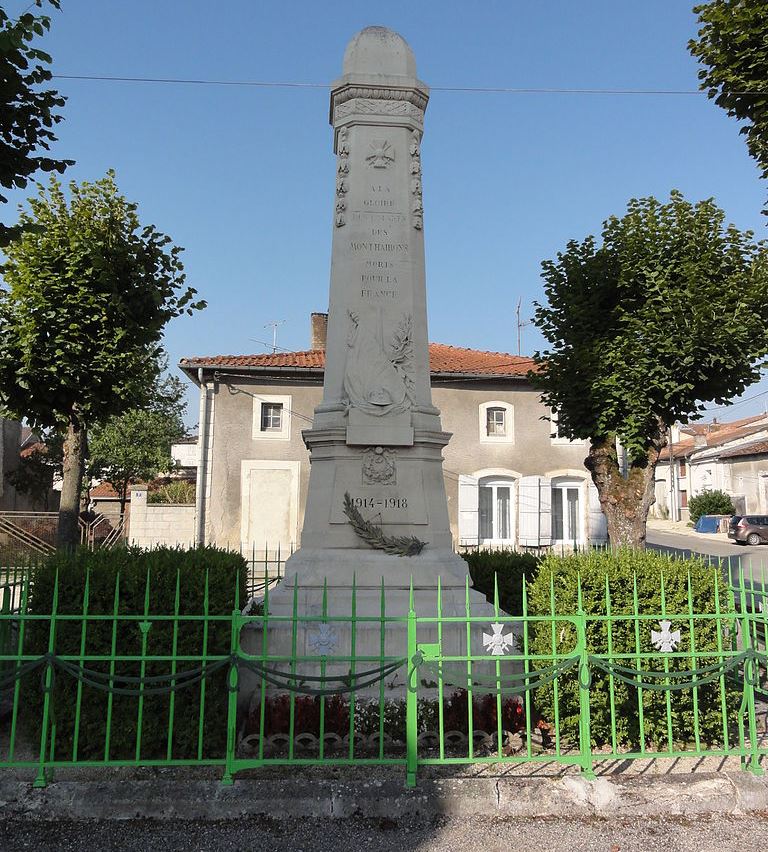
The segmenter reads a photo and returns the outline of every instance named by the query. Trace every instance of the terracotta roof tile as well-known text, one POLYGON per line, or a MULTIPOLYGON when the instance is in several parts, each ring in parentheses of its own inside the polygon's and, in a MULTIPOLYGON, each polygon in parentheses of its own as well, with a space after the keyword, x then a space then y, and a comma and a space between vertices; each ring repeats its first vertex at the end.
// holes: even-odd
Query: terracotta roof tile
POLYGON ((734 458, 744 456, 760 455, 763 454, 768 455, 768 439, 764 439, 740 446, 726 451, 720 454, 720 458, 734 458))
MULTIPOLYGON (((741 425, 745 420, 719 424, 720 428, 708 434, 704 433, 698 435, 699 444, 697 445, 696 439, 688 437, 673 444, 674 458, 680 458, 687 455, 695 450, 701 450, 717 447, 735 440, 768 430, 768 418, 765 414, 752 418, 746 418, 751 425, 741 425), (706 443, 700 442, 703 437, 706 443)), ((661 451, 660 460, 669 460, 669 446, 661 451)))
MULTIPOLYGON (((534 366, 532 359, 499 352, 489 352, 440 344, 430 343, 429 347, 430 369, 432 373, 445 373, 498 376, 510 376, 525 377, 534 366)), ((226 355, 184 358, 180 362, 180 367, 188 369, 219 367, 226 368, 248 367, 253 368, 307 368, 320 370, 324 368, 325 354, 323 350, 303 351, 256 355, 226 355)))
POLYGON ((724 429, 736 429, 765 419, 766 415, 763 413, 735 420, 720 423, 716 422, 697 422, 681 427, 681 431, 692 435, 713 434, 724 429))

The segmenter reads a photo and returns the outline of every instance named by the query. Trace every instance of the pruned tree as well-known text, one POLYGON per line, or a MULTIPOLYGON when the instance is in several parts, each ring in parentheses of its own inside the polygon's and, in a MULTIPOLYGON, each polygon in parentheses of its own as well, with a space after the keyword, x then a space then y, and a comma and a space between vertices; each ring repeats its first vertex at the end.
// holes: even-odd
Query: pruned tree
POLYGON ((753 233, 725 225, 725 214, 711 199, 692 204, 675 190, 666 204, 652 198, 632 199, 623 218, 611 217, 603 223, 601 244, 591 235, 581 242, 571 240, 555 260, 542 263, 546 305, 537 304, 535 322, 550 346, 534 356, 539 370, 530 376, 546 403, 557 413, 559 434, 572 439, 588 439, 591 445, 585 463, 596 485, 612 544, 644 546, 647 513, 654 500, 654 471, 670 424, 698 419, 706 401, 724 405, 760 377, 760 365, 768 353, 768 251, 763 243, 753 243, 753 233), (629 457, 628 476, 622 476, 617 450, 617 438, 629 457))
POLYGON ((120 517, 124 515, 130 485, 155 478, 158 474, 171 472, 174 464, 170 449, 173 443, 186 435, 183 419, 187 404, 183 399, 184 390, 180 381, 173 376, 156 383, 153 396, 145 407, 132 409, 95 426, 89 435, 88 446, 88 472, 91 477, 108 482, 117 493, 120 506, 120 517))
POLYGON ((95 183, 71 184, 69 202, 55 177, 32 198, 20 221, 27 227, 6 249, 7 261, 2 269, 6 286, 0 290, 0 405, 12 416, 27 419, 33 428, 60 430, 64 437, 61 503, 58 534, 59 546, 74 546, 78 537, 77 523, 88 429, 128 410, 148 406, 157 377, 163 331, 171 318, 205 307, 205 302, 194 300, 196 291, 186 286, 179 248, 151 225, 141 227, 135 206, 118 193, 113 171, 95 183))
MULTIPOLYGON (((30 177, 38 171, 62 171, 74 161, 53 158, 45 153, 57 139, 52 129, 63 117, 56 111, 64 105, 65 99, 56 90, 39 87, 51 79, 51 71, 46 67, 51 61, 51 56, 31 44, 35 39, 44 35, 50 27, 50 18, 46 15, 36 15, 26 10, 17 19, 10 19, 4 8, 0 7, 0 186, 6 189, 25 188, 30 177)), ((5 245, 14 236, 18 234, 19 228, 0 223, 0 246, 5 245)), ((60 6, 59 0, 47 0, 57 10, 60 6)), ((0 192, 0 203, 7 203, 7 197, 0 192)), ((44 0, 35 0, 34 5, 42 8, 44 0)))
MULTIPOLYGON (((699 16, 698 39, 689 40, 689 50, 705 67, 698 72, 702 87, 728 115, 743 122, 740 132, 746 136, 749 153, 757 161, 763 178, 768 178, 768 11, 765 0, 713 0, 694 7, 693 12, 699 16)), ((768 205, 762 211, 768 214, 768 205)))

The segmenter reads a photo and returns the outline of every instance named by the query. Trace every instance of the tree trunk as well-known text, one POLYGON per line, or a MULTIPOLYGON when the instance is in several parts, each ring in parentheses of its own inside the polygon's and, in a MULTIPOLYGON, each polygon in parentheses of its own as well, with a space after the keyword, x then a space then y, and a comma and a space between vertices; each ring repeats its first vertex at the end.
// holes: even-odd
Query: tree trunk
POLYGON ((80 499, 84 470, 85 428, 76 415, 72 413, 63 444, 62 485, 56 542, 58 549, 72 549, 79 544, 79 532, 78 523, 80 508, 80 499))
POLYGON ((644 548, 646 540, 646 526, 649 509, 655 501, 655 471, 661 449, 666 445, 666 435, 664 427, 660 425, 657 439, 648 451, 645 459, 631 461, 626 479, 622 474, 616 447, 615 437, 611 435, 600 439, 592 439, 589 455, 584 462, 597 489, 602 510, 607 520, 608 537, 612 547, 623 547, 644 548))

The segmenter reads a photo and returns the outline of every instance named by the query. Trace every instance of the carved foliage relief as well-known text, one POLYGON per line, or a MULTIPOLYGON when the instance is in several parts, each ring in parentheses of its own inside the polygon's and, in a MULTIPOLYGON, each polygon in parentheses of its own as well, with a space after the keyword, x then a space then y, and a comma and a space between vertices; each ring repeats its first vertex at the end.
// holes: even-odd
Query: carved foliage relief
POLYGON ((338 136, 337 153, 337 170, 336 193, 335 220, 336 227, 343 227, 346 223, 346 202, 345 198, 348 190, 348 176, 350 171, 349 160, 349 151, 348 130, 343 127, 339 132, 338 136))
POLYGON ((412 205, 413 221, 413 226, 418 230, 423 229, 423 213, 422 196, 421 173, 420 151, 419 144, 419 133, 413 132, 409 143, 410 163, 412 205))

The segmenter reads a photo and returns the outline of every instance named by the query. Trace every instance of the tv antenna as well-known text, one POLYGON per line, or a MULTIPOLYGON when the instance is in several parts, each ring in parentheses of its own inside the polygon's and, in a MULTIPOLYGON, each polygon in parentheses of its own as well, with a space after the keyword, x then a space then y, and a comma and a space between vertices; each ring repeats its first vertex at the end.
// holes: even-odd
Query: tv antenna
POLYGON ((276 353, 279 347, 277 345, 277 330, 279 326, 285 324, 286 320, 282 320, 278 321, 271 321, 266 323, 263 327, 266 328, 272 328, 272 354, 276 353))
POLYGON ((518 356, 521 356, 522 330, 524 327, 531 324, 531 320, 521 320, 521 312, 522 298, 521 296, 516 307, 517 323, 517 340, 518 356))

